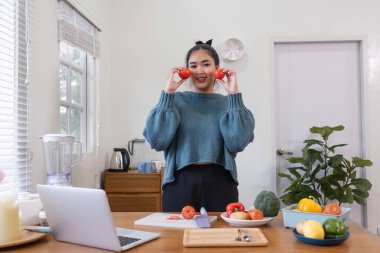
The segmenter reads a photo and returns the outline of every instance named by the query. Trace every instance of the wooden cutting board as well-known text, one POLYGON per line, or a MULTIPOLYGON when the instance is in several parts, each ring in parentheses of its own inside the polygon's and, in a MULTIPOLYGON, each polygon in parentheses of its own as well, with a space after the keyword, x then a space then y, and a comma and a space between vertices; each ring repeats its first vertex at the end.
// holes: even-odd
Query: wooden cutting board
POLYGON ((183 245, 186 247, 228 247, 267 246, 269 242, 259 228, 242 228, 241 236, 248 235, 252 236, 252 241, 248 242, 242 241, 238 241, 235 239, 238 235, 238 228, 210 228, 206 229, 184 229, 183 245))
MULTIPOLYGON (((181 214, 165 213, 154 213, 152 214, 135 221, 134 224, 136 225, 157 226, 163 227, 182 228, 198 228, 196 221, 193 219, 188 220, 183 218, 181 214), (170 216, 175 216, 179 217, 179 220, 169 220, 168 217, 170 216)), ((217 218, 217 216, 209 216, 209 219, 210 223, 214 222, 217 218)))

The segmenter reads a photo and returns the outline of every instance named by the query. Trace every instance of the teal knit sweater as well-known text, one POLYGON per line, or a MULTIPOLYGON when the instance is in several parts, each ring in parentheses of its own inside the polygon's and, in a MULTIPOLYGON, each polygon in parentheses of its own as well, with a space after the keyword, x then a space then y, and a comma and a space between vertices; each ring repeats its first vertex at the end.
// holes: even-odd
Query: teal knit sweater
POLYGON ((249 143, 253 141, 254 136, 253 132, 255 124, 253 114, 244 106, 241 93, 231 94, 224 96, 220 94, 209 94, 189 92, 176 92, 172 94, 162 92, 159 102, 149 114, 143 134, 153 149, 164 152, 166 163, 163 180, 163 186, 166 184, 175 180, 174 173, 188 165, 196 163, 214 163, 222 166, 231 173, 233 179, 237 184, 237 171, 235 161, 236 153, 242 151, 249 143))

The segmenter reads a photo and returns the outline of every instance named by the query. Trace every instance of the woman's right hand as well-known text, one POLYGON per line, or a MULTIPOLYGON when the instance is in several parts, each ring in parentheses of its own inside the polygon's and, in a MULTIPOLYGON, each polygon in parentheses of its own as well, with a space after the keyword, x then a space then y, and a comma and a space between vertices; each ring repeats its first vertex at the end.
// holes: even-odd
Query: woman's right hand
POLYGON ((182 68, 183 67, 176 67, 171 69, 169 75, 167 79, 166 86, 164 90, 167 93, 174 93, 174 91, 176 91, 180 85, 182 85, 186 80, 187 79, 182 79, 178 81, 176 81, 175 82, 174 77, 177 72, 177 75, 182 68))

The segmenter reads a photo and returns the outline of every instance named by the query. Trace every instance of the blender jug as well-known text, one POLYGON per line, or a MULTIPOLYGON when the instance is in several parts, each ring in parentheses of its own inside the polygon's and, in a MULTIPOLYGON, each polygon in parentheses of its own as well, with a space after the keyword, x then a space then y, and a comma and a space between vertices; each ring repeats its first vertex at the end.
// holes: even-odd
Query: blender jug
POLYGON ((73 167, 77 166, 81 158, 81 143, 75 140, 73 136, 61 134, 47 134, 42 137, 43 148, 44 154, 46 171, 47 175, 47 184, 54 185, 71 186, 71 171, 73 167), (74 159, 73 150, 74 145, 77 147, 77 154, 76 159, 74 159))

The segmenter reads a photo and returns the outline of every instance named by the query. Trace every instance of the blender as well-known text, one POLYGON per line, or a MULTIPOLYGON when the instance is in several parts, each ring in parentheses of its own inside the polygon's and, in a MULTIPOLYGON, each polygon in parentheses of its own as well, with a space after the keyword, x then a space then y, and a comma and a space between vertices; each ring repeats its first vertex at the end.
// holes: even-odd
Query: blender
POLYGON ((47 184, 52 185, 71 186, 71 172, 73 167, 77 166, 81 159, 82 153, 81 142, 76 141, 74 137, 70 135, 60 134, 48 134, 41 137, 43 147, 47 177, 47 184), (77 153, 74 157, 73 151, 76 145, 77 153))

